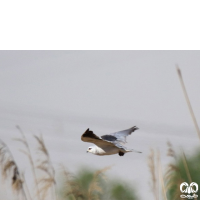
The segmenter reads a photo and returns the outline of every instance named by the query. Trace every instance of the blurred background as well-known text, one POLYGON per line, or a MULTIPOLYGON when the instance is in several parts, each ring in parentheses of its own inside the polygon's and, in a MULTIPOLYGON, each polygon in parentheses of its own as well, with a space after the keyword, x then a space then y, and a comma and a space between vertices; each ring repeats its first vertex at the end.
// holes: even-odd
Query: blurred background
MULTIPOLYGON (((159 149, 161 156, 161 162, 164 164, 168 162, 167 154, 167 141, 170 141, 178 152, 182 147, 186 155, 192 155, 199 146, 199 139, 191 119, 176 70, 176 63, 180 67, 186 87, 197 121, 200 122, 200 51, 0 51, 0 137, 9 147, 19 167, 23 171, 28 182, 33 181, 29 174, 29 163, 25 155, 20 152, 21 144, 12 139, 19 137, 20 133, 16 126, 18 124, 26 136, 34 155, 37 144, 33 136, 42 134, 54 167, 58 171, 60 162, 75 174, 82 167, 98 170, 108 166, 113 166, 105 172, 110 177, 116 177, 127 182, 135 187, 141 199, 153 199, 153 195, 149 184, 151 177, 148 166, 147 159, 150 152, 150 148, 159 149), (118 155, 106 156, 96 156, 85 152, 90 143, 81 142, 81 136, 88 127, 98 136, 126 129, 136 125, 140 129, 127 138, 128 142, 126 146, 143 152, 142 154, 129 153, 122 157, 118 155)), ((4 188, 0 186, 0 199, 5 198, 4 188)))

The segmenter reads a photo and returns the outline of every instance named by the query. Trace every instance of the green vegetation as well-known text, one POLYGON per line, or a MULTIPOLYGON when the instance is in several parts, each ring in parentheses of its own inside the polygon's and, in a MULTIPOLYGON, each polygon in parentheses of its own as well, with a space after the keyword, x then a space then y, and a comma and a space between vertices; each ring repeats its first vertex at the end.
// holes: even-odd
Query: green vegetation
MULTIPOLYGON (((168 164, 166 169, 163 174, 159 155, 159 152, 155 152, 154 150, 151 150, 151 154, 149 156, 149 167, 152 178, 151 179, 151 187, 154 197, 155 200, 161 199, 168 200, 175 200, 184 199, 179 196, 183 195, 188 195, 188 193, 182 193, 180 190, 180 185, 184 182, 188 183, 189 186, 192 182, 198 183, 196 184, 200 185, 200 152, 198 149, 195 154, 196 155, 190 156, 192 157, 187 158, 183 151, 179 154, 177 155, 173 149, 172 145, 168 142, 168 150, 167 155, 171 157, 172 159, 170 163, 168 164), (162 188, 160 192, 158 188, 162 188), (161 195, 160 194, 162 193, 162 197, 160 197, 161 195)), ((183 186, 183 190, 185 190, 187 186, 183 186)), ((199 190, 196 194, 196 195, 200 195, 199 190)), ((195 186, 193 186, 193 190, 196 190, 195 186)), ((189 195, 193 196, 193 192, 189 195)), ((189 198, 192 199, 197 199, 195 198, 189 198)))
POLYGON ((101 170, 95 171, 87 169, 82 169, 78 172, 76 176, 73 176, 71 173, 67 172, 65 168, 63 168, 62 177, 62 188, 60 188, 60 194, 63 200, 77 200, 81 199, 88 200, 103 200, 107 199, 116 200, 120 199, 135 200, 137 199, 133 190, 133 189, 128 187, 127 184, 120 182, 122 181, 116 180, 111 182, 105 175, 105 172, 110 169, 108 167, 101 170))
MULTIPOLYGON (((186 195, 188 194, 181 193, 180 190, 180 184, 186 181, 189 185, 193 182, 198 183, 196 184, 200 185, 200 151, 198 150, 195 154, 187 159, 184 153, 182 151, 181 155, 177 156, 175 155, 173 156, 174 160, 168 167, 168 171, 166 173, 167 196, 169 200, 183 199, 179 196, 183 194, 186 195)), ((196 194, 196 195, 200 196, 200 194, 199 190, 196 194)), ((189 194, 193 196, 193 193, 189 194)))

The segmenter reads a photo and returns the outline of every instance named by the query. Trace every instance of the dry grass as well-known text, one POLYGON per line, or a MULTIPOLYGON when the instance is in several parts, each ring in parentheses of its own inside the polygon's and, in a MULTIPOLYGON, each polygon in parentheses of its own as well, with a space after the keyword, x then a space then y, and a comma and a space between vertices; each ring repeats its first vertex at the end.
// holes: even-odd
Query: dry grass
POLYGON ((163 174, 161 162, 160 157, 160 153, 158 150, 157 152, 158 166, 159 170, 158 168, 159 172, 159 183, 161 184, 162 192, 162 193, 164 200, 167 200, 167 194, 165 186, 163 174))
POLYGON ((65 191, 64 198, 67 199, 71 199, 73 200, 78 199, 95 200, 99 200, 103 198, 100 198, 100 196, 104 191, 100 182, 101 178, 102 179, 106 180, 106 176, 103 174, 111 167, 107 167, 100 170, 98 170, 94 173, 93 173, 91 181, 90 181, 88 186, 83 186, 84 180, 80 179, 74 175, 70 173, 62 166, 62 170, 64 177, 65 181, 65 191))
MULTIPOLYGON (((177 167, 174 165, 170 163, 167 167, 167 169, 165 173, 165 175, 163 175, 161 162, 160 159, 160 153, 157 149, 157 153, 155 150, 151 149, 150 152, 148 159, 148 164, 151 176, 151 185, 150 183, 151 190, 154 196, 154 199, 156 200, 160 199, 159 192, 160 194, 160 190, 159 186, 161 186, 161 190, 163 197, 163 199, 167 200, 167 190, 173 186, 173 180, 171 183, 171 178, 174 171, 175 170, 177 170, 177 167)), ((168 150, 167 155, 173 157, 175 156, 175 153, 172 147, 171 143, 168 142, 168 150)))
POLYGON ((166 191, 168 191, 172 188, 176 190, 175 191, 174 193, 175 195, 175 199, 179 199, 180 197, 180 191, 179 187, 180 185, 183 181, 180 175, 180 170, 176 164, 177 160, 177 155, 176 155, 172 145, 170 142, 167 142, 168 148, 167 156, 169 156, 173 158, 173 160, 172 162, 168 164, 166 171, 163 178, 164 179, 166 191), (175 179, 174 177, 175 173, 177 177, 175 179))
POLYGON ((38 137, 39 136, 34 136, 38 143, 39 144, 38 149, 39 153, 43 155, 44 157, 44 159, 43 160, 39 159, 38 161, 39 163, 36 168, 44 172, 44 177, 40 178, 39 182, 40 188, 40 189, 39 193, 41 194, 41 198, 44 199, 47 195, 48 190, 51 194, 49 195, 52 196, 52 199, 56 200, 56 191, 55 187, 56 183, 55 178, 55 171, 52 164, 48 151, 46 147, 43 139, 42 136, 38 137))
POLYGON ((155 153, 153 149, 151 149, 150 152, 150 154, 148 158, 148 165, 150 170, 151 176, 151 189, 153 193, 155 200, 158 200, 159 196, 158 183, 158 173, 157 175, 158 170, 158 166, 157 166, 158 164, 155 158, 155 153))
POLYGON ((24 145, 26 149, 25 151, 23 150, 20 151, 25 154, 28 158, 30 163, 33 175, 36 188, 37 192, 37 196, 38 200, 41 200, 38 186, 38 184, 39 186, 37 177, 36 172, 36 170, 33 159, 29 145, 25 136, 25 135, 20 127, 20 126, 17 125, 16 128, 18 129, 22 136, 22 138, 20 138, 14 139, 20 142, 24 145))
MULTIPOLYGON (((75 194, 76 192, 76 195, 79 188, 79 187, 77 183, 73 181, 74 177, 72 173, 70 173, 62 164, 61 166, 61 170, 65 180, 65 184, 64 187, 68 189, 64 191, 68 191, 64 194, 64 197, 68 198, 66 197, 71 196, 71 198, 72 200, 76 200, 75 196, 77 196, 73 194, 75 194)), ((78 195, 79 196, 81 196, 80 192, 78 195)))
POLYGON ((104 174, 107 170, 111 168, 112 167, 106 167, 102 169, 95 172, 93 176, 93 178, 89 186, 88 191, 88 200, 99 200, 98 195, 95 194, 98 193, 102 193, 103 191, 103 190, 99 183, 99 177, 100 175, 103 179, 107 178, 104 176, 104 174))
POLYGON ((19 174, 19 169, 16 163, 12 154, 7 146, 4 142, 0 140, 0 167, 2 176, 4 181, 11 181, 13 191, 18 192, 18 198, 28 200, 28 199, 33 200, 41 200, 48 199, 56 200, 56 191, 55 187, 56 183, 55 178, 55 171, 51 162, 49 154, 42 137, 34 136, 38 144, 38 151, 40 154, 38 161, 38 165, 36 166, 31 153, 29 145, 25 136, 23 132, 19 126, 16 127, 20 132, 22 136, 21 138, 17 138, 14 140, 21 142, 24 146, 26 150, 19 150, 27 156, 31 165, 33 177, 34 177, 34 181, 36 186, 37 194, 36 196, 32 197, 30 193, 23 174, 19 174), (43 171, 43 176, 38 179, 36 174, 37 170, 43 171))
MULTIPOLYGON (((8 181, 11 182, 13 191, 17 193, 18 195, 21 193, 23 197, 23 199, 27 199, 26 193, 24 189, 24 181, 21 174, 20 175, 19 169, 15 161, 13 156, 8 147, 4 142, 0 140, 0 163, 2 176, 4 181, 8 181)), ((28 189, 27 192, 28 193, 29 193, 28 189)))
MULTIPOLYGON (((157 155, 154 150, 151 149, 148 161, 148 163, 151 175, 151 189, 156 200, 161 198, 158 193, 162 191, 162 199, 166 200, 170 199, 176 200, 180 199, 181 200, 180 184, 184 182, 192 183, 193 181, 191 177, 191 173, 189 168, 187 159, 185 154, 182 149, 181 154, 182 155, 176 155, 176 154, 171 143, 169 142, 167 143, 168 147, 167 156, 171 157, 173 159, 172 160, 167 166, 164 174, 163 175, 159 151, 157 151, 157 155), (159 175, 157 177, 157 173, 158 171, 159 175), (161 187, 161 191, 159 187, 159 185, 161 187)), ((194 197, 195 200, 197 200, 198 199, 194 197)))
POLYGON ((183 177, 183 173, 185 173, 189 182, 191 183, 193 182, 191 176, 190 171, 188 165, 187 159, 182 149, 182 156, 177 156, 175 152, 171 143, 167 142, 168 147, 167 156, 172 157, 172 161, 167 165, 164 175, 163 172, 160 157, 160 153, 157 149, 157 151, 155 154, 155 150, 151 149, 150 154, 148 158, 148 165, 150 170, 151 176, 151 189, 153 193, 154 197, 155 200, 161 199, 160 195, 159 197, 160 192, 162 192, 162 199, 166 200, 171 199, 177 199, 175 200, 181 199, 180 196, 181 195, 180 190, 180 184, 183 182, 187 182, 187 180, 183 177), (179 168, 180 164, 180 162, 184 164, 180 165, 183 166, 182 169, 179 168), (170 195, 169 196, 166 194, 170 193, 170 195), (159 187, 160 185, 161 189, 159 187))

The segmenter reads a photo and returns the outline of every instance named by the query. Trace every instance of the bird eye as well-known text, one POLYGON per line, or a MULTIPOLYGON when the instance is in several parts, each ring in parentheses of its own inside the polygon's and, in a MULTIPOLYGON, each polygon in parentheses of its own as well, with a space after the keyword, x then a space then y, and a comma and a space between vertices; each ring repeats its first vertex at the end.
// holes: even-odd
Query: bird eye
POLYGON ((90 151, 92 148, 89 148, 90 151))

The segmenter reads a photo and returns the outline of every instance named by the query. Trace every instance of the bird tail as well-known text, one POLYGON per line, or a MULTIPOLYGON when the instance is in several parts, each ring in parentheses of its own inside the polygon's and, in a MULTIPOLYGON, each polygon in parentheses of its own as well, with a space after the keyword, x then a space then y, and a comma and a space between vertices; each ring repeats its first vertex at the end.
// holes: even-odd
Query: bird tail
POLYGON ((142 152, 132 149, 129 151, 137 153, 142 153, 142 152))
POLYGON ((133 152, 138 153, 142 153, 142 152, 132 149, 124 148, 126 152, 133 152))

